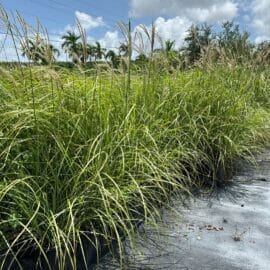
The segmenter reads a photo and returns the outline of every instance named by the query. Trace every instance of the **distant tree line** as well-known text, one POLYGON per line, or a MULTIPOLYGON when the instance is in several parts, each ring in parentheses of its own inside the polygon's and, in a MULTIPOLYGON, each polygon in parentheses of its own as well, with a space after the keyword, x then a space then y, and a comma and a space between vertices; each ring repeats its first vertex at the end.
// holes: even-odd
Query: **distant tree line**
MULTIPOLYGON (((154 59, 165 59, 169 66, 175 68, 179 67, 183 68, 187 68, 200 63, 210 63, 222 61, 232 61, 238 64, 252 61, 258 63, 270 63, 270 42, 266 41, 256 44, 250 41, 250 37, 249 33, 245 31, 241 31, 239 26, 233 22, 227 21, 222 24, 221 31, 216 33, 211 26, 206 24, 200 25, 193 25, 187 30, 187 34, 184 40, 184 46, 176 51, 175 46, 176 40, 165 40, 160 47, 155 48, 153 34, 155 30, 154 25, 152 31, 151 50, 150 54, 145 52, 139 52, 134 60, 135 64, 142 65, 154 59)), ((74 64, 86 64, 104 60, 108 61, 113 68, 118 68, 122 62, 123 58, 127 57, 129 48, 128 44, 124 43, 120 44, 118 49, 112 50, 108 50, 102 47, 98 41, 93 44, 82 42, 82 36, 71 31, 62 36, 62 42, 61 46, 68 57, 74 64)), ((22 45, 22 54, 35 63, 46 64, 55 62, 60 53, 54 46, 40 38, 26 39, 22 45)))

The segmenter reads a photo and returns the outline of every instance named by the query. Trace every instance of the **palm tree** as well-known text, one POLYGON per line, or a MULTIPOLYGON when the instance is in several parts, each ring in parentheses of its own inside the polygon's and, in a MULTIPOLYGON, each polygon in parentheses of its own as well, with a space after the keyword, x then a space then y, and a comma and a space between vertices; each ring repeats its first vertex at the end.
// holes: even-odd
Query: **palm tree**
POLYGON ((98 60, 103 59, 101 58, 105 55, 105 51, 107 51, 103 48, 101 46, 100 42, 97 41, 96 44, 94 51, 95 50, 94 54, 95 56, 95 61, 98 60))
POLYGON ((45 44, 40 47, 41 54, 41 63, 44 64, 48 64, 56 61, 56 56, 57 58, 60 54, 59 50, 56 48, 51 44, 45 44))
POLYGON ((112 50, 110 50, 106 53, 105 58, 110 60, 112 64, 113 68, 118 68, 118 67, 120 63, 120 59, 118 55, 112 50))
POLYGON ((128 51, 129 49, 127 44, 123 43, 121 43, 119 49, 119 54, 122 56, 127 57, 128 55, 128 51))
POLYGON ((78 59, 82 64, 86 64, 88 60, 90 57, 91 50, 90 49, 91 45, 87 44, 82 44, 84 43, 80 42, 77 45, 77 53, 76 53, 78 57, 78 59))
POLYGON ((30 39, 26 39, 22 45, 22 56, 27 58, 35 63, 38 63, 40 59, 40 51, 38 42, 36 42, 30 39))
POLYGON ((93 56, 95 58, 96 47, 90 44, 87 44, 87 53, 89 58, 90 64, 93 56))
POLYGON ((79 59, 78 53, 80 48, 78 44, 78 40, 81 38, 80 35, 76 35, 75 32, 68 31, 66 35, 62 36, 63 41, 64 40, 61 46, 63 46, 62 47, 72 60, 74 63, 78 62, 78 57, 79 59))
POLYGON ((56 56, 59 56, 60 54, 59 50, 57 49, 51 44, 46 43, 45 41, 37 37, 36 40, 27 39, 22 46, 22 56, 27 57, 28 59, 33 61, 34 63, 49 64, 55 61, 56 56))

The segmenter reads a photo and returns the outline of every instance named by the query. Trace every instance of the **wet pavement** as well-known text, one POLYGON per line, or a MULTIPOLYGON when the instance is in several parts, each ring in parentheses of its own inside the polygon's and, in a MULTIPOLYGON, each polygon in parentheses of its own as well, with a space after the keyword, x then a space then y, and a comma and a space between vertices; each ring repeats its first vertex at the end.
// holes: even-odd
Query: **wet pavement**
POLYGON ((155 227, 149 224, 139 228, 133 249, 130 249, 130 243, 126 242, 126 260, 120 268, 108 254, 97 269, 108 269, 112 270, 121 269, 151 269, 155 270, 162 269, 181 270, 179 269, 196 270, 270 270, 270 150, 263 154, 257 157, 258 166, 244 166, 241 173, 232 179, 232 184, 214 192, 211 196, 207 195, 191 199, 183 207, 183 201, 175 199, 170 209, 163 209, 162 214, 162 221, 155 227))

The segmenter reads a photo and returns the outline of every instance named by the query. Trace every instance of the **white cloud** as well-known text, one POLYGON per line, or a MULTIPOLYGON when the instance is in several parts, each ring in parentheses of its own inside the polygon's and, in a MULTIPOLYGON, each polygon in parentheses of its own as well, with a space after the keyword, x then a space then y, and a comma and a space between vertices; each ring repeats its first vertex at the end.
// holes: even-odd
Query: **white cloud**
MULTIPOLYGON (((175 49, 179 49, 183 45, 186 34, 187 29, 191 26, 192 22, 186 18, 175 17, 170 19, 166 19, 162 17, 158 17, 154 22, 156 33, 154 48, 159 48, 164 45, 165 41, 168 40, 175 41, 175 49)), ((133 56, 134 57, 141 53, 146 53, 146 54, 150 53, 151 43, 149 39, 140 25, 136 25, 132 34, 134 47, 133 56)), ((150 34, 153 26, 149 25, 144 27, 150 34)))
POLYGON ((226 20, 230 20, 236 17, 237 15, 237 8, 236 4, 229 1, 219 4, 215 4, 211 6, 208 8, 192 8, 187 10, 189 14, 190 14, 192 18, 200 22, 206 22, 204 21, 213 22, 218 22, 226 20))
MULTIPOLYGON (((78 11, 75 11, 75 16, 81 26, 86 32, 95 28, 101 27, 105 26, 105 23, 102 17, 94 17, 86 13, 78 11)), ((61 33, 62 34, 66 33, 68 31, 74 31, 77 33, 79 32, 78 28, 77 23, 73 25, 70 24, 66 25, 61 33)))
POLYGON ((174 40, 176 41, 175 46, 178 48, 182 46, 183 45, 184 37, 185 39, 187 29, 191 26, 192 22, 186 18, 181 18, 177 16, 177 17, 172 18, 167 20, 162 17, 158 17, 155 22, 156 27, 158 35, 160 36, 163 41, 168 40, 174 40))
POLYGON ((250 8, 253 20, 252 21, 252 26, 258 36, 257 35, 256 41, 258 42, 266 39, 270 39, 270 1, 268 0, 253 0, 251 3, 250 8))
POLYGON ((257 36, 255 39, 255 43, 258 44, 264 41, 269 40, 270 40, 270 36, 257 36))
POLYGON ((111 49, 117 51, 119 46, 122 41, 123 43, 123 38, 120 37, 118 31, 109 31, 107 32, 106 32, 103 38, 99 40, 100 43, 102 47, 109 49, 111 49))
MULTIPOLYGON (((167 40, 175 40, 175 47, 176 49, 180 48, 183 44, 187 29, 191 26, 192 22, 186 18, 180 18, 178 16, 167 20, 162 17, 158 17, 154 22, 156 29, 158 38, 156 37, 155 47, 157 48, 161 46, 160 41, 164 43, 167 40)), ((150 53, 150 43, 147 37, 142 29, 139 25, 136 25, 132 33, 133 42, 134 46, 133 57, 136 57, 140 53, 150 53), (138 37, 140 32, 140 40, 138 37)), ((98 40, 102 46, 107 49, 111 49, 118 53, 118 49, 121 43, 124 42, 124 38, 122 36, 119 31, 108 31, 102 38, 98 40)), ((150 33, 151 25, 145 27, 150 33)))
POLYGON ((90 15, 83 12, 77 11, 75 11, 75 15, 77 19, 80 23, 83 28, 87 31, 92 29, 95 28, 100 27, 105 25, 105 24, 102 17, 93 17, 90 15))
POLYGON ((230 20, 236 17, 238 12, 238 4, 233 0, 192 0, 165 0, 167 1, 161 0, 131 0, 130 5, 131 9, 130 14, 135 17, 151 15, 183 16, 196 21, 203 22, 212 22, 217 21, 230 20))
MULTIPOLYGON (((158 17, 154 22, 156 29, 157 35, 156 39, 155 48, 160 47, 160 41, 164 43, 166 40, 170 40, 175 41, 175 47, 176 49, 180 48, 183 44, 187 29, 191 26, 192 22, 186 18, 180 18, 178 16, 167 20, 162 17, 158 17)), ((133 56, 135 56, 139 53, 143 52, 146 53, 150 51, 150 43, 147 37, 141 27, 138 24, 134 29, 132 33, 135 51, 133 52, 133 56), (140 39, 139 37, 138 33, 140 33, 140 39), (137 33, 137 35, 134 34, 137 33)), ((120 44, 125 40, 118 31, 109 31, 105 33, 103 38, 99 40, 102 46, 108 49, 114 49, 117 53, 120 44)), ((151 25, 145 27, 151 33, 151 25)))

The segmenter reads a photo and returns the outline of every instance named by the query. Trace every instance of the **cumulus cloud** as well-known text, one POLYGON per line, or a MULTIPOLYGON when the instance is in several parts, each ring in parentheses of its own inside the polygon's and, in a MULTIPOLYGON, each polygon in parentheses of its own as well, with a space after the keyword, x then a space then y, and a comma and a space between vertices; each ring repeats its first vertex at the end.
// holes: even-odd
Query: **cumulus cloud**
POLYGON ((88 30, 90 30, 94 28, 100 27, 105 25, 105 24, 102 17, 93 17, 90 15, 83 12, 77 11, 75 11, 75 15, 77 19, 80 23, 83 28, 87 31, 88 30))
MULTIPOLYGON (((176 41, 174 45, 175 49, 179 49, 183 44, 187 29, 191 26, 192 22, 185 18, 175 17, 170 19, 166 19, 162 17, 158 17, 154 22, 156 33, 154 48, 159 48, 164 46, 166 40, 176 41)), ((143 29, 138 24, 135 28, 132 34, 134 41, 134 56, 142 53, 146 53, 146 54, 150 53, 151 47, 151 43, 148 37, 143 29)), ((144 28, 149 32, 147 33, 151 33, 152 27, 153 26, 149 25, 144 28)))
MULTIPOLYGON (((183 44, 187 29, 191 26, 192 22, 186 18, 174 17, 175 18, 166 19, 160 16, 154 22, 156 29, 157 35, 155 47, 160 47, 167 40, 174 40, 176 49, 180 48, 183 44)), ((150 43, 146 35, 140 26, 141 25, 136 25, 132 33, 133 42, 135 51, 133 53, 133 57, 136 57, 138 54, 143 52, 146 53, 150 52, 150 43)), ((104 48, 115 50, 113 51, 118 52, 119 45, 125 41, 121 34, 117 31, 108 31, 102 38, 98 40, 104 48)), ((147 25, 149 26, 145 26, 148 31, 151 32, 151 25, 147 25)))
MULTIPOLYGON (((85 31, 88 31, 93 29, 96 28, 105 26, 105 21, 104 23, 103 17, 94 17, 86 13, 78 11, 75 11, 75 16, 77 20, 85 31)), ((76 31, 74 32, 78 33, 78 28, 76 24, 74 25, 68 24, 70 25, 66 25, 63 31, 61 31, 62 34, 68 31, 76 31)))
POLYGON ((123 38, 121 38, 118 31, 107 31, 102 39, 99 39, 99 41, 102 47, 104 47, 108 49, 111 49, 116 51, 120 44, 123 40, 123 38))
POLYGON ((175 46, 178 48, 182 46, 183 45, 184 37, 185 39, 187 29, 191 26, 192 22, 186 18, 182 18, 178 16, 167 20, 162 17, 158 17, 155 22, 156 27, 158 35, 160 36, 163 41, 168 40, 174 40, 176 41, 175 46))
POLYGON ((230 20, 236 17, 238 12, 238 4, 233 0, 192 0, 165 0, 167 1, 161 0, 130 0, 130 14, 135 17, 139 17, 143 16, 152 15, 183 16, 196 21, 203 22, 212 22, 217 21, 230 20))
MULTIPOLYGON (((172 18, 166 19, 160 15, 154 22, 158 36, 161 41, 169 40, 175 40, 175 48, 180 48, 183 44, 187 29, 192 25, 192 21, 185 17, 181 17, 177 16, 172 18)), ((117 52, 119 47, 122 42, 124 42, 124 38, 119 31, 115 30, 116 31, 107 31, 102 38, 98 39, 102 47, 107 49, 111 49, 117 52)), ((145 34, 143 33, 142 29, 139 25, 135 25, 132 35, 135 45, 134 47, 139 51, 143 51, 146 52, 150 50, 150 45, 145 34), (142 40, 139 40, 135 34, 137 32, 141 33, 142 40), (141 43, 144 43, 143 47, 141 43)), ((94 23, 95 27, 103 26, 103 20, 99 20, 98 19, 99 23, 95 24, 94 23)), ((57 42, 57 37, 52 38, 56 41, 53 45, 61 50, 59 47, 59 43, 57 42)), ((64 31, 71 30, 75 30, 75 28, 69 28, 72 26, 67 26, 64 31)), ((160 45, 159 39, 156 40, 156 46, 159 47, 160 45)), ((90 39, 89 42, 93 44, 96 40, 90 39)), ((149 25, 145 27, 150 31, 151 26, 149 25)), ((89 16, 81 16, 80 19, 85 18, 89 16)), ((87 26, 84 19, 84 23, 83 27, 87 26)), ((62 60, 65 55, 61 54, 62 60)), ((91 27, 94 25, 89 23, 91 27)), ((85 28, 90 29, 89 26, 85 28)), ((136 55, 135 51, 133 55, 136 55)), ((78 13, 75 14, 78 15, 78 13)))
POLYGON ((237 6, 236 4, 229 1, 219 4, 215 4, 211 6, 208 8, 192 8, 188 9, 188 11, 192 18, 200 22, 206 22, 204 21, 213 22, 227 20, 231 20, 237 16, 237 6))
POLYGON ((251 3, 250 8, 252 16, 252 26, 256 32, 258 36, 257 35, 256 41, 262 41, 260 40, 270 39, 270 1, 268 0, 253 0, 251 3))

